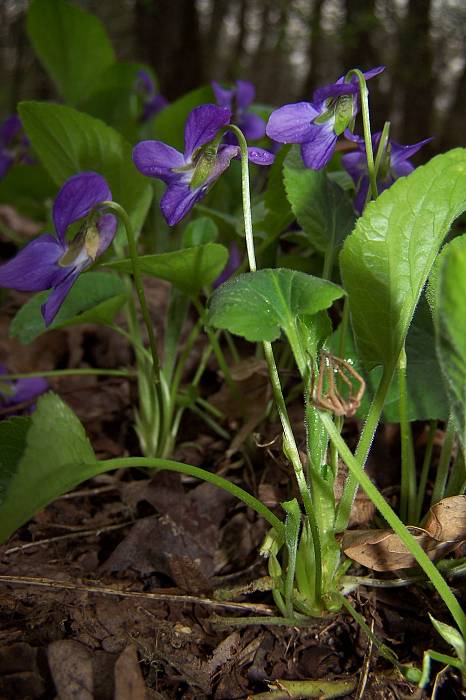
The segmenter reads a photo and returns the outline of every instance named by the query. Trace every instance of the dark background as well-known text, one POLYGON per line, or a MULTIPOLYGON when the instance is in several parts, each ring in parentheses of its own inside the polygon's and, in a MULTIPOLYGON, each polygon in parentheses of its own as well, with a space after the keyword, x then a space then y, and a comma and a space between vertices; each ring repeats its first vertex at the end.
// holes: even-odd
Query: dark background
MULTIPOLYGON (((332 81, 351 67, 369 68, 384 63, 387 67, 386 74, 370 83, 374 128, 380 129, 385 119, 391 119, 394 137, 407 145, 434 134, 432 152, 466 144, 466 0, 81 0, 75 3, 98 15, 105 24, 120 59, 144 61, 153 67, 159 79, 161 92, 170 100, 212 79, 230 81, 239 77, 252 80, 256 84, 258 101, 275 105, 310 98, 315 87, 332 81)), ((54 98, 53 88, 34 55, 25 31, 26 0, 0 0, 0 110, 5 115, 14 111, 17 100, 25 98, 54 98)))

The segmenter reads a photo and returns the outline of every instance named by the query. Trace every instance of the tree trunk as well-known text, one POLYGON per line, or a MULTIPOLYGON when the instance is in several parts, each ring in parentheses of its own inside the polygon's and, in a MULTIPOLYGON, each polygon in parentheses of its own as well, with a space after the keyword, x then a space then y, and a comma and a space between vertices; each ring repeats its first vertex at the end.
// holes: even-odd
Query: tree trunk
POLYGON ((141 59, 153 67, 158 77, 161 92, 171 101, 202 84, 204 78, 202 64, 202 50, 199 23, 195 0, 136 0, 136 28, 141 59))
POLYGON ((320 39, 321 31, 320 27, 321 21, 322 7, 325 0, 315 0, 310 17, 308 54, 308 72, 303 84, 303 93, 306 99, 310 99, 313 91, 318 87, 320 74, 320 39))
POLYGON ((433 57, 430 32, 431 28, 430 12, 431 0, 409 0, 408 11, 400 32, 399 57, 397 75, 397 81, 401 89, 402 133, 402 143, 407 144, 412 144, 429 136, 433 122, 432 118, 434 91, 434 80, 432 70, 433 57))

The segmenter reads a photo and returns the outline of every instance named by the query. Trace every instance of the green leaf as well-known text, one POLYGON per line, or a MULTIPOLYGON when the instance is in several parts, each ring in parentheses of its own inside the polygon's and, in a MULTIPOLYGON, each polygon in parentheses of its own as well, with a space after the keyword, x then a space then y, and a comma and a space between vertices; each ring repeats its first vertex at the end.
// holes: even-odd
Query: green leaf
POLYGON ((149 207, 152 196, 152 189, 146 178, 139 173, 132 162, 131 147, 119 133, 99 120, 69 107, 53 104, 37 102, 24 102, 19 105, 19 112, 23 125, 35 151, 50 175, 57 185, 61 186, 67 178, 81 171, 96 171, 105 177, 112 191, 113 199, 126 209, 136 230, 141 228, 149 207))
MULTIPOLYGON (((141 273, 165 280, 171 283, 174 287, 191 296, 197 294, 203 287, 211 284, 221 272, 225 266, 228 259, 228 251, 225 246, 215 243, 209 243, 202 245, 162 254, 140 256, 137 261, 141 273)), ((126 259, 109 263, 107 266, 122 272, 132 273, 132 263, 130 259, 126 259)))
POLYGON ((41 307, 50 292, 41 292, 30 299, 19 311, 13 319, 10 328, 11 336, 18 337, 23 344, 28 344, 32 342, 40 335, 48 330, 84 323, 110 324, 119 310, 128 298, 128 293, 124 283, 118 276, 101 272, 89 272, 79 277, 66 298, 52 324, 46 329, 41 312, 41 307))
POLYGON ((136 93, 136 88, 138 72, 145 68, 142 64, 131 62, 116 62, 104 71, 90 96, 81 106, 82 111, 86 112, 100 119, 120 132, 131 142, 139 141, 141 125, 139 119, 142 112, 142 102, 136 93))
POLYGON ((300 155, 298 146, 291 149, 284 163, 283 174, 286 193, 296 219, 307 235, 310 243, 316 250, 324 252, 329 248, 333 250, 337 249, 353 228, 355 219, 353 207, 347 195, 341 187, 328 177, 324 170, 317 171, 306 168, 300 155))
POLYGON ((443 253, 438 273, 437 307, 434 317, 437 339, 436 347, 440 363, 446 382, 446 386, 452 410, 456 420, 460 439, 464 450, 466 450, 466 236, 461 236, 448 245, 443 253))
POLYGON ((97 464, 94 453, 81 424, 73 412, 56 394, 50 392, 38 399, 37 408, 31 418, 27 434, 19 434, 17 424, 10 425, 12 431, 4 431, 0 435, 0 453, 12 438, 19 444, 15 455, 19 457, 21 438, 26 439, 21 457, 16 463, 10 462, 6 471, 2 461, 0 478, 8 481, 6 494, 0 509, 0 542, 4 541, 19 527, 26 522, 42 508, 63 493, 95 473, 97 464))
POLYGON ((0 181, 0 202, 12 205, 22 213, 38 220, 45 220, 46 216, 44 201, 53 197, 56 193, 56 186, 43 167, 37 164, 33 165, 18 164, 9 169, 5 176, 0 181))
POLYGON ((208 318, 209 324, 215 327, 228 330, 253 342, 260 341, 272 341, 279 339, 281 329, 290 337, 296 337, 298 317, 313 315, 331 306, 334 300, 344 295, 344 291, 337 285, 301 272, 285 269, 266 269, 256 272, 243 274, 225 283, 212 295, 208 318))
MULTIPOLYGON (((409 421, 438 419, 445 420, 449 417, 449 407, 441 372, 435 350, 435 335, 431 315, 426 301, 421 299, 416 311, 406 339, 408 406, 407 411, 409 421)), ((351 331, 347 334, 343 354, 344 358, 351 359, 354 367, 366 379, 366 391, 358 415, 362 420, 367 414, 370 403, 381 379, 381 367, 376 367, 369 372, 365 372, 357 352, 351 331)), ((384 403, 383 420, 390 422, 399 422, 399 390, 397 373, 395 373, 384 403)), ((329 348, 335 355, 339 355, 340 332, 338 328, 329 341, 329 348)))
POLYGON ((169 105, 156 115, 153 121, 153 130, 154 138, 169 144, 181 151, 184 151, 184 127, 187 118, 192 109, 202 104, 215 102, 212 90, 210 86, 204 86, 186 94, 174 102, 169 105))
POLYGON ((40 60, 55 82, 60 93, 66 102, 76 106, 92 93, 102 74, 115 60, 113 48, 104 27, 97 17, 63 0, 32 0, 27 17, 27 28, 30 40, 40 60))
POLYGON ((457 629, 436 619, 429 613, 428 613, 432 623, 436 630, 443 639, 454 648, 458 659, 464 663, 466 663, 466 653, 465 640, 457 629))
POLYGON ((25 448, 25 442, 27 433, 31 424, 31 419, 28 417, 15 417, 0 421, 0 510, 5 499, 9 484, 16 470, 25 448))
POLYGON ((340 256, 342 277, 348 294, 355 337, 361 358, 368 369, 381 364, 392 368, 399 357, 413 314, 439 248, 455 219, 466 207, 466 149, 457 149, 438 156, 406 177, 399 179, 374 202, 369 204, 356 225, 354 232, 347 238, 340 256))
POLYGON ((217 241, 218 235, 218 228, 215 222, 210 217, 199 217, 190 222, 183 232, 182 242, 184 247, 191 247, 213 242, 217 241))

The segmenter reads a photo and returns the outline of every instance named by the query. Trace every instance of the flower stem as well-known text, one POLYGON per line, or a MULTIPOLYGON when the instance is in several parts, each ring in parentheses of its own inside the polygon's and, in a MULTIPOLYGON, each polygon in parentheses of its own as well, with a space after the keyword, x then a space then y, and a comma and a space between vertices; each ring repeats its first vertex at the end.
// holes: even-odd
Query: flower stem
MULTIPOLYGON (((369 410, 363 430, 361 434, 355 454, 355 458, 359 464, 364 465, 379 422, 385 400, 392 378, 393 372, 393 368, 384 368, 383 374, 375 395, 369 410)), ((353 473, 349 473, 340 502, 337 509, 335 529, 336 532, 342 532, 347 528, 351 512, 352 505, 358 488, 358 479, 353 473)))
POLYGON ((279 536, 283 536, 284 528, 283 523, 259 500, 235 484, 216 474, 195 466, 189 465, 171 460, 164 459, 137 457, 124 457, 106 460, 99 462, 97 466, 102 467, 98 472, 130 467, 153 468, 160 470, 176 471, 203 480, 227 491, 243 502, 254 510, 266 520, 277 532, 279 536))
POLYGON ((376 199, 378 195, 375 166, 374 161, 370 122, 370 116, 368 96, 368 91, 365 78, 362 72, 358 69, 352 69, 346 74, 345 81, 347 82, 351 79, 352 75, 356 76, 359 83, 361 102, 361 107, 366 154, 372 199, 376 199))
POLYGON ((411 426, 408 417, 408 395, 406 375, 407 360, 404 345, 398 361, 399 405, 400 431, 401 437, 401 478, 400 501, 400 516, 403 522, 412 524, 414 522, 416 507, 416 482, 415 463, 413 450, 411 426))
POLYGON ((399 537, 402 542, 415 558, 419 565, 424 571, 450 611, 463 636, 466 634, 466 616, 459 603, 443 577, 416 540, 412 536, 364 471, 362 461, 352 454, 348 447, 338 432, 329 414, 321 412, 320 416, 332 442, 336 443, 339 452, 353 476, 356 482, 360 482, 363 489, 390 526, 399 537))
POLYGON ((121 377, 130 379, 136 377, 136 372, 128 370, 119 370, 92 368, 80 368, 76 369, 50 370, 24 373, 20 373, 0 374, 0 382, 4 380, 6 381, 41 377, 45 378, 73 376, 102 376, 121 377))
MULTIPOLYGON (((320 537, 311 497, 306 480, 302 463, 287 411, 271 343, 264 341, 262 344, 270 378, 275 401, 280 418, 284 434, 284 446, 286 454, 292 464, 311 531, 315 553, 315 593, 316 603, 320 601, 322 593, 322 565, 320 537)), ((244 136, 240 129, 233 125, 229 127, 237 136, 241 151, 242 183, 242 192, 244 223, 249 264, 251 272, 257 271, 255 255, 252 222, 252 218, 249 185, 249 174, 247 144, 244 136)))
POLYGON ((131 222, 127 213, 118 203, 110 201, 102 202, 102 206, 114 212, 120 218, 124 225, 126 231, 130 255, 132 263, 134 281, 136 290, 139 300, 143 317, 147 330, 152 357, 153 365, 153 372, 155 377, 156 383, 160 383, 160 365, 157 350, 154 331, 147 304, 141 275, 138 264, 138 255, 135 235, 133 229, 131 222))
POLYGON ((414 521, 412 524, 418 524, 421 518, 422 508, 424 500, 428 476, 431 463, 434 440, 437 429, 438 421, 436 420, 430 420, 429 428, 423 463, 420 476, 417 496, 416 511, 414 521))
POLYGON ((445 488, 448 475, 448 471, 455 435, 455 422, 452 414, 450 416, 447 425, 446 431, 442 447, 431 499, 431 505, 434 505, 444 497, 445 488))

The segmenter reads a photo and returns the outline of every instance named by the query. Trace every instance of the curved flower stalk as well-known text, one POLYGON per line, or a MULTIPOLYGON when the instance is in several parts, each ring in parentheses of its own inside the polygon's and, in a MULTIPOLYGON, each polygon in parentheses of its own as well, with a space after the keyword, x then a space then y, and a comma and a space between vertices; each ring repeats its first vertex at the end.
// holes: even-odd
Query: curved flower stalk
MULTIPOLYGON (((253 102, 255 97, 255 87, 250 81, 236 80, 236 87, 229 89, 222 87, 217 81, 212 81, 211 85, 218 105, 230 109, 232 113, 231 122, 240 128, 247 140, 258 140, 264 136, 266 125, 264 120, 259 116, 247 110, 253 102)), ((224 142, 235 145, 239 142, 232 132, 227 132, 224 137, 224 142)))
MULTIPOLYGON (((8 374, 8 368, 4 365, 0 363, 0 411, 10 415, 21 409, 22 404, 32 401, 40 395, 46 392, 49 388, 47 381, 41 377, 24 378, 16 381, 8 381, 2 380, 2 375, 8 374)), ((29 411, 34 410, 34 404, 28 407, 29 411)))
POLYGON ((18 115, 12 115, 5 120, 0 126, 0 178, 4 177, 10 167, 16 163, 26 163, 31 162, 29 151, 30 142, 23 131, 21 121, 18 115))
POLYGON ((155 83, 148 71, 141 69, 137 72, 135 90, 141 96, 143 104, 143 110, 139 120, 144 123, 148 121, 169 104, 166 98, 157 91, 155 83))
MULTIPOLYGON (((433 138, 427 138, 413 145, 403 146, 390 139, 385 146, 377 176, 377 186, 379 193, 387 189, 400 177, 408 175, 414 170, 414 165, 408 160, 433 138)), ((357 150, 346 154, 342 158, 342 164, 355 183, 356 189, 355 208, 358 212, 362 213, 367 197, 370 182, 367 161, 365 143, 363 138, 346 131, 344 136, 357 144, 357 150)), ((372 137, 373 152, 377 151, 383 132, 377 132, 372 137)))
MULTIPOLYGON (((196 203, 204 197, 215 182, 228 167, 232 158, 240 157, 240 146, 220 143, 224 129, 230 123, 231 111, 227 108, 211 104, 204 104, 192 110, 186 122, 184 136, 185 146, 184 154, 163 142, 149 140, 138 143, 133 150, 133 161, 140 172, 147 176, 158 178, 166 183, 167 188, 160 202, 162 212, 169 226, 173 226, 181 221, 196 203)), ((270 165, 274 159, 274 155, 263 149, 250 147, 248 151, 250 161, 260 165, 270 165)))
POLYGON ((50 325, 79 274, 92 265, 96 259, 109 247, 115 235, 117 223, 113 214, 89 214, 101 203, 112 199, 111 192, 104 178, 99 174, 92 172, 82 172, 68 179, 60 190, 54 202, 52 213, 56 235, 43 234, 23 248, 13 259, 0 267, 0 286, 24 292, 36 292, 52 288, 52 292, 42 307, 42 313, 46 326, 50 325), (67 241, 66 235, 69 228, 75 221, 85 219, 79 232, 72 241, 67 241))
MULTIPOLYGON (((340 77, 336 82, 315 91, 312 102, 300 102, 282 106, 271 114, 265 131, 269 137, 281 143, 301 144, 301 154, 306 167, 316 170, 322 169, 331 160, 338 138, 355 118, 360 108, 359 85, 356 75, 352 75, 350 80, 345 83, 345 76, 340 77)), ((362 74, 366 81, 384 71, 384 66, 379 66, 362 74)))

